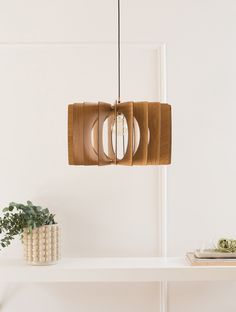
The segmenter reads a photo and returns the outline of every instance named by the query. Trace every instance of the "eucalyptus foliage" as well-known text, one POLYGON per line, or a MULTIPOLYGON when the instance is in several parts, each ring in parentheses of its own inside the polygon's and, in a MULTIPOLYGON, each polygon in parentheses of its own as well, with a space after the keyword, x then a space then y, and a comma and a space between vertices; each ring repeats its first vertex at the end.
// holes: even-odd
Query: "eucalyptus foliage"
POLYGON ((36 228, 45 225, 55 224, 54 215, 49 212, 48 208, 43 208, 39 206, 35 206, 31 201, 27 201, 27 205, 11 202, 9 206, 3 209, 3 215, 0 219, 0 232, 1 236, 0 243, 1 247, 7 247, 16 236, 22 234, 24 229, 27 228, 30 233, 34 228, 36 228))

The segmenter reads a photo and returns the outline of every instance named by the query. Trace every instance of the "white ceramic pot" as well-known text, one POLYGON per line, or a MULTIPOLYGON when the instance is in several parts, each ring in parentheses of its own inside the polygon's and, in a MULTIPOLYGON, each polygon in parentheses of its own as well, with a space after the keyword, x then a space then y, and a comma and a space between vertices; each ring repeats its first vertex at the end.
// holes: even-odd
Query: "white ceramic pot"
POLYGON ((47 265, 56 263, 60 257, 60 236, 58 223, 53 225, 47 225, 36 228, 29 232, 27 228, 24 229, 23 236, 24 256, 25 260, 28 264, 35 265, 47 265))

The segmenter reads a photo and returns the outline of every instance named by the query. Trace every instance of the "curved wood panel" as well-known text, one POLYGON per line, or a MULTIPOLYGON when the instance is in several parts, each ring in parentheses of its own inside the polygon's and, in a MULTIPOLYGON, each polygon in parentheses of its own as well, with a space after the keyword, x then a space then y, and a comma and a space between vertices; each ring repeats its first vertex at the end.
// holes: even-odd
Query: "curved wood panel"
POLYGON ((92 134, 92 145, 96 154, 98 155, 98 130, 99 132, 98 125, 98 118, 95 122, 95 123, 92 129, 91 128, 92 134))
POLYGON ((122 165, 132 166, 133 164, 133 102, 127 102, 125 103, 119 103, 118 106, 117 104, 118 114, 121 113, 125 116, 127 122, 128 130, 128 143, 126 152, 122 160, 118 159, 117 160, 117 164, 122 165))
POLYGON ((133 105, 133 114, 138 123, 140 131, 140 140, 138 148, 136 152, 133 156, 133 165, 146 165, 147 163, 148 149, 148 102, 134 102, 133 105))
POLYGON ((95 124, 95 123, 98 118, 98 104, 96 103, 84 103, 83 110, 83 139, 84 159, 84 165, 98 165, 98 155, 95 150, 98 150, 98 145, 97 147, 98 142, 93 142, 97 145, 94 148, 91 141, 91 135, 92 129, 95 124))
MULTIPOLYGON (((98 110, 98 161, 99 165, 105 165, 112 164, 112 163, 114 160, 114 155, 113 153, 113 158, 110 158, 105 154, 104 149, 103 134, 103 125, 106 119, 111 115, 112 111, 112 109, 111 104, 100 102, 99 101, 98 110)), ((110 137, 109 136, 107 138, 107 142, 105 143, 109 144, 110 137)), ((108 131, 108 132, 112 133, 112 129, 111 127, 108 131)))
POLYGON ((76 103, 78 104, 69 105, 68 110, 68 142, 69 160, 69 164, 76 165, 83 165, 84 161, 83 142, 83 104, 81 103, 76 103))
POLYGON ((69 165, 74 165, 73 148, 73 104, 69 104, 71 105, 68 105, 68 159, 69 165))
POLYGON ((162 165, 166 165, 171 163, 171 145, 172 141, 171 124, 172 123, 171 118, 171 106, 168 104, 162 103, 161 106, 161 133, 160 152, 160 160, 159 164, 162 165))
POLYGON ((148 125, 150 133, 150 136, 148 148, 148 157, 147 164, 150 165, 158 165, 160 161, 160 148, 161 128, 161 104, 158 102, 149 102, 148 105, 148 125))
POLYGON ((112 139, 112 130, 114 126, 115 122, 115 110, 113 106, 111 106, 111 112, 109 117, 108 118, 108 134, 107 132, 108 138, 108 157, 113 160, 114 165, 116 161, 116 156, 115 152, 113 148, 112 139))

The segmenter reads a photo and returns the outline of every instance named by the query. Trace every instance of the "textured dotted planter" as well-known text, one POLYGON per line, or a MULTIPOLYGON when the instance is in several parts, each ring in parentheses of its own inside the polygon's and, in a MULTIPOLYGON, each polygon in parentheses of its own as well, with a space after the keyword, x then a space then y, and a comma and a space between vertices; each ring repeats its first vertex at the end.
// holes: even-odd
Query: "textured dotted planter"
POLYGON ((31 233, 28 233, 28 228, 24 229, 23 236, 24 256, 25 260, 28 264, 35 265, 47 265, 56 263, 60 257, 60 244, 59 227, 56 223, 55 225, 47 225, 43 226, 33 229, 31 233))

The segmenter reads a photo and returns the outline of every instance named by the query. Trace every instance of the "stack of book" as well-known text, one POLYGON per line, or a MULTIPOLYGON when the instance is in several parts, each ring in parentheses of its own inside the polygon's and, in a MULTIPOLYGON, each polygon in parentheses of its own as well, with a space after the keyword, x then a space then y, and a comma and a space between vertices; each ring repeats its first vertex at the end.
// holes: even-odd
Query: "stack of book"
POLYGON ((236 252, 219 252, 212 249, 198 250, 200 249, 196 250, 194 251, 196 252, 188 252, 186 256, 191 265, 196 266, 236 266, 236 252))

